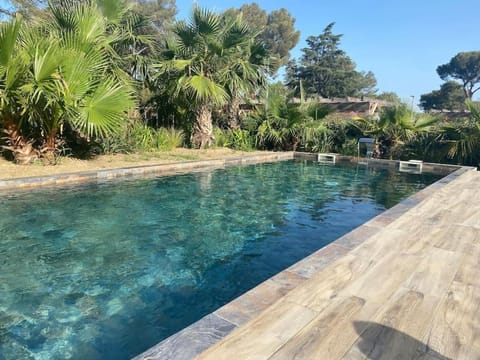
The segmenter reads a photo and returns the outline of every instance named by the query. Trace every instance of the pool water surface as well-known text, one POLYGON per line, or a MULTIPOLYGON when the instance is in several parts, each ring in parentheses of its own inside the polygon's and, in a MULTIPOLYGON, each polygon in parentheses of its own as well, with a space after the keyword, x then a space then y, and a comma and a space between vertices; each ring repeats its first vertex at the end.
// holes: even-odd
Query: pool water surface
POLYGON ((326 166, 306 161, 282 161, 180 175, 97 184, 0 194, 0 359, 127 359, 138 354, 339 237, 440 178, 431 174, 414 175, 360 166, 326 166))

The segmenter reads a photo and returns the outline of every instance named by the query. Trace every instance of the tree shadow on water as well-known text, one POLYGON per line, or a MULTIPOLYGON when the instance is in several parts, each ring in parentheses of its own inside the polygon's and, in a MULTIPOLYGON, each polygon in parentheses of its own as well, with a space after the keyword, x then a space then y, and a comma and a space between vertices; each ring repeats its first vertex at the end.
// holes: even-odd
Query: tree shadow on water
POLYGON ((393 328, 372 322, 355 321, 353 325, 360 338, 356 347, 370 360, 387 359, 409 360, 413 359, 418 360, 452 360, 432 349, 426 344, 404 333, 393 328))

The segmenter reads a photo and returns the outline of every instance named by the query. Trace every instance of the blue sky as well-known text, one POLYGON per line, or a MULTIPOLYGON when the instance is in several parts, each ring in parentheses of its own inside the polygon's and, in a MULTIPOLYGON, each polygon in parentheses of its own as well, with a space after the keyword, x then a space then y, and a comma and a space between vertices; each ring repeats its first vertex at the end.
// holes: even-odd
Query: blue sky
MULTIPOLYGON (((305 39, 311 35, 319 35, 329 22, 336 22, 333 32, 343 34, 341 46, 356 63, 359 70, 372 70, 377 77, 379 91, 394 91, 406 100, 413 94, 417 103, 420 95, 438 88, 442 82, 436 73, 437 66, 446 63, 458 52, 465 51, 480 50, 480 33, 478 29, 480 8, 480 0, 331 0, 327 1, 315 0, 308 1, 296 0, 257 0, 258 5, 269 11, 284 7, 296 18, 296 26, 301 32, 301 40, 292 53, 295 58, 301 55, 300 49, 306 46, 305 39)), ((219 11, 232 7, 239 7, 249 1, 235 0, 226 1, 218 0, 197 0, 200 6, 219 11)), ((177 0, 178 18, 185 18, 189 16, 194 0, 177 0)))

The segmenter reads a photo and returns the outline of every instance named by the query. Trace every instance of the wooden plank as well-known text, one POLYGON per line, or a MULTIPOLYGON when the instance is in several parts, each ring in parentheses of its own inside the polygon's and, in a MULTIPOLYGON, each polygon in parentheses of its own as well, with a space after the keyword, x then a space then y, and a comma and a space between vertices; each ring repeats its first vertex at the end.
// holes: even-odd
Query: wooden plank
POLYGON ((422 258, 416 255, 390 253, 386 253, 383 259, 363 273, 353 282, 346 287, 340 295, 347 296, 355 296, 360 297, 368 301, 372 301, 380 303, 384 302, 390 298, 397 290, 414 272, 422 258))
POLYGON ((480 242, 480 236, 475 242, 470 244, 468 251, 464 254, 461 260, 459 268, 455 276, 455 280, 466 285, 472 285, 480 287, 480 242))
POLYGON ((400 218, 400 223, 396 222, 392 224, 390 228, 386 229, 379 234, 379 238, 373 239, 364 246, 354 250, 357 256, 368 257, 376 256, 382 258, 388 253, 406 254, 413 255, 424 255, 426 250, 430 248, 438 235, 442 233, 447 227, 436 224, 425 223, 418 227, 417 220, 412 219, 410 214, 406 214, 400 218), (404 219, 408 216, 409 220, 403 223, 404 219))
POLYGON ((199 356, 198 359, 214 359, 216 360, 247 359, 251 360, 268 358, 315 317, 317 313, 310 309, 284 300, 280 300, 252 321, 235 331, 221 342, 211 348, 199 356))
POLYGON ((433 348, 444 356, 453 359, 463 359, 467 360, 476 359, 480 359, 480 287, 475 286, 454 281, 451 286, 447 295, 443 300, 435 313, 428 333, 424 336, 423 341, 427 346, 433 348))
MULTIPOLYGON (((456 224, 452 224, 441 231, 431 235, 431 238, 434 239, 433 245, 436 247, 454 252, 465 253, 469 254, 472 250, 472 246, 476 245, 480 245, 480 229, 456 224)), ((477 214, 480 213, 480 207, 476 208, 477 214)))
POLYGON ((409 278, 404 286, 412 290, 428 295, 434 296, 438 298, 442 298, 451 284, 460 265, 461 260, 464 255, 459 252, 454 252, 433 247, 432 247, 414 270, 413 274, 409 278))
POLYGON ((374 262, 370 260, 359 258, 353 255, 347 255, 322 271, 322 272, 292 291, 285 296, 287 300, 312 309, 318 312, 322 310, 348 285, 357 278, 369 268, 373 266, 374 262))
POLYGON ((418 339, 423 339, 428 329, 431 316, 440 302, 438 298, 426 296, 419 292, 404 288, 400 288, 390 300, 385 304, 383 309, 371 321, 363 322, 357 322, 353 324, 359 334, 359 338, 342 358, 349 359, 410 359, 419 358, 424 352, 425 345, 418 339))
POLYGON ((360 258, 374 260, 382 259, 387 254, 393 252, 401 252, 405 247, 402 241, 408 237, 409 233, 402 229, 393 228, 391 224, 388 228, 388 236, 385 236, 385 230, 373 236, 364 242, 363 244, 351 251, 352 254, 360 258))
POLYGON ((339 359, 345 352, 356 340, 359 336, 356 329, 351 325, 354 322, 364 321, 373 315, 377 309, 377 306, 369 306, 364 299, 356 297, 350 297, 348 298, 340 298, 334 299, 328 307, 311 322, 301 330, 298 334, 293 337, 270 358, 271 360, 290 359, 339 359))

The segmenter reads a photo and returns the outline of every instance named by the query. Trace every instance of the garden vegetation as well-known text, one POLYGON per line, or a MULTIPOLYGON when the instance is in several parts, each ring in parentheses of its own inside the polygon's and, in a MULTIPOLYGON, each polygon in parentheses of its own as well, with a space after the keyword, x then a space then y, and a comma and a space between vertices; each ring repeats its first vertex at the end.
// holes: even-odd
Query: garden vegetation
POLYGON ((340 47, 342 35, 334 33, 334 23, 328 25, 321 34, 309 37, 300 59, 291 59, 290 51, 299 41, 299 31, 295 29, 295 20, 285 8, 268 13, 255 3, 217 13, 195 6, 189 20, 175 21, 176 8, 174 0, 53 0, 49 1, 13 0, 0 8, 0 130, 3 135, 0 143, 3 156, 20 164, 39 162, 55 164, 60 156, 90 157, 97 154, 160 151, 182 146, 200 148, 222 146, 243 150, 293 150, 355 154, 358 137, 375 137, 382 157, 477 165, 480 160, 480 110, 471 99, 480 88, 480 51, 461 52, 436 70, 444 83, 440 88, 422 96, 420 103, 425 112, 419 113, 392 93, 377 94, 375 75, 370 71, 358 71, 354 62, 340 47), (348 116, 335 113, 318 98, 343 98, 352 96, 387 101, 380 113, 370 116, 348 116), (273 82, 281 66, 285 66, 285 83, 273 82))

